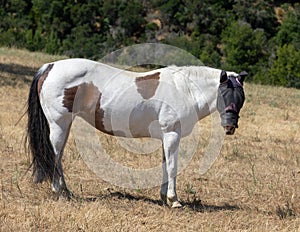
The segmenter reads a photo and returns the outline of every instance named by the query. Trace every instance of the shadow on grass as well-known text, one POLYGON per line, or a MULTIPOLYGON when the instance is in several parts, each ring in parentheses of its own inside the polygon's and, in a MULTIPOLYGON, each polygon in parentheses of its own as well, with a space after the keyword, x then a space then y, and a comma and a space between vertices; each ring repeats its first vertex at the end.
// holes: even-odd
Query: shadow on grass
MULTIPOLYGON (((152 204, 161 206, 165 206, 161 200, 156 200, 143 196, 131 195, 133 194, 127 193, 123 193, 118 191, 112 192, 109 191, 109 193, 102 195, 98 197, 91 197, 85 198, 79 197, 75 197, 76 200, 81 201, 90 202, 94 202, 98 200, 101 200, 111 198, 116 198, 122 200, 122 199, 132 201, 143 201, 152 204)), ((209 212, 228 211, 234 211, 241 210, 240 206, 227 204, 217 206, 217 205, 204 204, 200 201, 202 200, 196 200, 198 201, 188 202, 180 201, 183 205, 183 209, 189 209, 196 212, 209 212)))
POLYGON ((78 200, 76 201, 94 202, 98 200, 109 199, 116 198, 122 200, 122 199, 132 201, 142 201, 147 202, 152 204, 161 205, 162 207, 163 203, 159 200, 153 200, 153 199, 142 196, 138 196, 131 194, 127 193, 123 193, 118 191, 113 192, 109 190, 107 194, 101 195, 100 195, 97 197, 83 197, 77 196, 75 195, 73 199, 78 200))
POLYGON ((184 206, 185 206, 194 211, 199 212, 210 212, 227 211, 234 211, 241 210, 241 207, 240 207, 236 205, 231 205, 226 203, 223 205, 215 205, 205 204, 200 201, 202 200, 196 200, 198 201, 190 202, 183 202, 184 206))
POLYGON ((37 71, 37 69, 30 67, 25 66, 11 63, 10 64, 6 64, 0 63, 0 84, 3 86, 15 86, 18 84, 25 84, 29 85, 30 84, 33 77, 37 71))

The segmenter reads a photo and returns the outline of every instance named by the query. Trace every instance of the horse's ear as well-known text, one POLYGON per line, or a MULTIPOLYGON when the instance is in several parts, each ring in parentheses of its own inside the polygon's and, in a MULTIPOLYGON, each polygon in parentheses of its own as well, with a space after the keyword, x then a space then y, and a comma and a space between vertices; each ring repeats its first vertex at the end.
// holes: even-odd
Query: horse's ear
POLYGON ((223 83, 227 81, 228 79, 226 71, 222 70, 221 74, 220 75, 220 83, 223 83))
POLYGON ((248 74, 246 71, 242 71, 239 75, 238 80, 239 78, 240 83, 244 84, 243 83, 245 78, 248 74))

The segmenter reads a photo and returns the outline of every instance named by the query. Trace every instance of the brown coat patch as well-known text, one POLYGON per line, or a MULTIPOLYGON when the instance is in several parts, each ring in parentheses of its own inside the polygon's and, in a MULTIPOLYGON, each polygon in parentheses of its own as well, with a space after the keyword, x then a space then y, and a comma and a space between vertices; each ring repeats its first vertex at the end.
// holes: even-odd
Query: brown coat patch
POLYGON ((73 106, 76 94, 79 87, 80 86, 75 86, 73 87, 64 89, 64 95, 63 102, 63 106, 68 109, 69 112, 73 112, 73 106))
POLYGON ((137 86, 137 90, 144 99, 149 99, 154 96, 157 88, 159 84, 160 74, 160 72, 158 72, 153 74, 145 76, 137 77, 135 81, 137 86))
POLYGON ((64 89, 63 106, 70 112, 77 114, 83 118, 94 127, 103 132, 111 135, 114 133, 111 131, 107 131, 104 126, 103 121, 104 115, 104 111, 100 105, 101 95, 102 95, 98 88, 92 83, 83 83, 77 86, 72 87, 64 89))
POLYGON ((44 82, 48 76, 49 72, 50 72, 54 65, 55 64, 49 64, 45 71, 42 73, 38 81, 38 94, 39 96, 44 82))

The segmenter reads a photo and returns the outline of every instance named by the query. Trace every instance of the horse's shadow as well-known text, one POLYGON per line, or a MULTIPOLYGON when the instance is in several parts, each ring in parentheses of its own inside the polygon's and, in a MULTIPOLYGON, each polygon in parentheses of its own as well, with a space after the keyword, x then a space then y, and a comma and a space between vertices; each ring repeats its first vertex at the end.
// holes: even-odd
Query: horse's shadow
MULTIPOLYGON (((134 195, 129 193, 124 193, 119 191, 115 191, 113 192, 109 192, 106 194, 100 196, 94 197, 74 197, 78 200, 88 202, 94 202, 98 200, 109 199, 115 198, 120 199, 128 200, 133 202, 136 201, 143 201, 154 205, 165 206, 161 200, 158 200, 143 196, 134 195)), ((241 207, 240 207, 236 205, 231 205, 226 203, 222 205, 214 205, 203 203, 199 200, 194 200, 192 201, 180 201, 183 205, 183 209, 189 209, 196 212, 208 212, 229 211, 234 211, 241 210, 241 207)))
POLYGON ((183 205, 192 210, 198 212, 202 212, 202 213, 207 212, 211 212, 228 211, 234 211, 241 210, 241 207, 240 207, 236 205, 231 205, 227 203, 226 203, 222 205, 214 205, 203 203, 199 200, 200 201, 192 202, 183 202, 183 205))
POLYGON ((12 64, 14 63, 8 64, 0 63, 0 84, 4 86, 14 86, 18 83, 30 84, 31 81, 37 70, 34 68, 17 64, 12 64), (4 72, 5 73, 10 76, 6 78, 5 77, 4 72))

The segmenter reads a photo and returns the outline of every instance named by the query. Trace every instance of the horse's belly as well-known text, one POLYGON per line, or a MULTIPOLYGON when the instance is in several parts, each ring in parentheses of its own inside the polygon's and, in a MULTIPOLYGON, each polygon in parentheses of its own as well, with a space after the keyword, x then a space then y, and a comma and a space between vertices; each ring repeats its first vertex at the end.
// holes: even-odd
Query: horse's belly
POLYGON ((149 101, 141 101, 137 103, 132 103, 128 102, 123 104, 123 107, 118 107, 115 105, 111 105, 104 110, 103 124, 107 131, 112 131, 112 134, 117 136, 139 138, 143 137, 162 138, 163 133, 169 130, 175 130, 174 125, 181 125, 180 126, 181 135, 186 136, 190 134, 197 120, 196 115, 188 112, 188 109, 179 107, 175 109, 166 104, 161 104, 161 102, 148 100, 149 101))
POLYGON ((103 109, 104 111, 103 125, 108 131, 112 131, 112 134, 117 136, 138 138, 145 137, 149 137, 160 138, 161 136, 160 127, 158 121, 158 113, 155 105, 150 102, 141 101, 139 102, 131 102, 127 101, 126 103, 124 102, 123 104, 119 102, 115 104, 111 104, 103 109))

